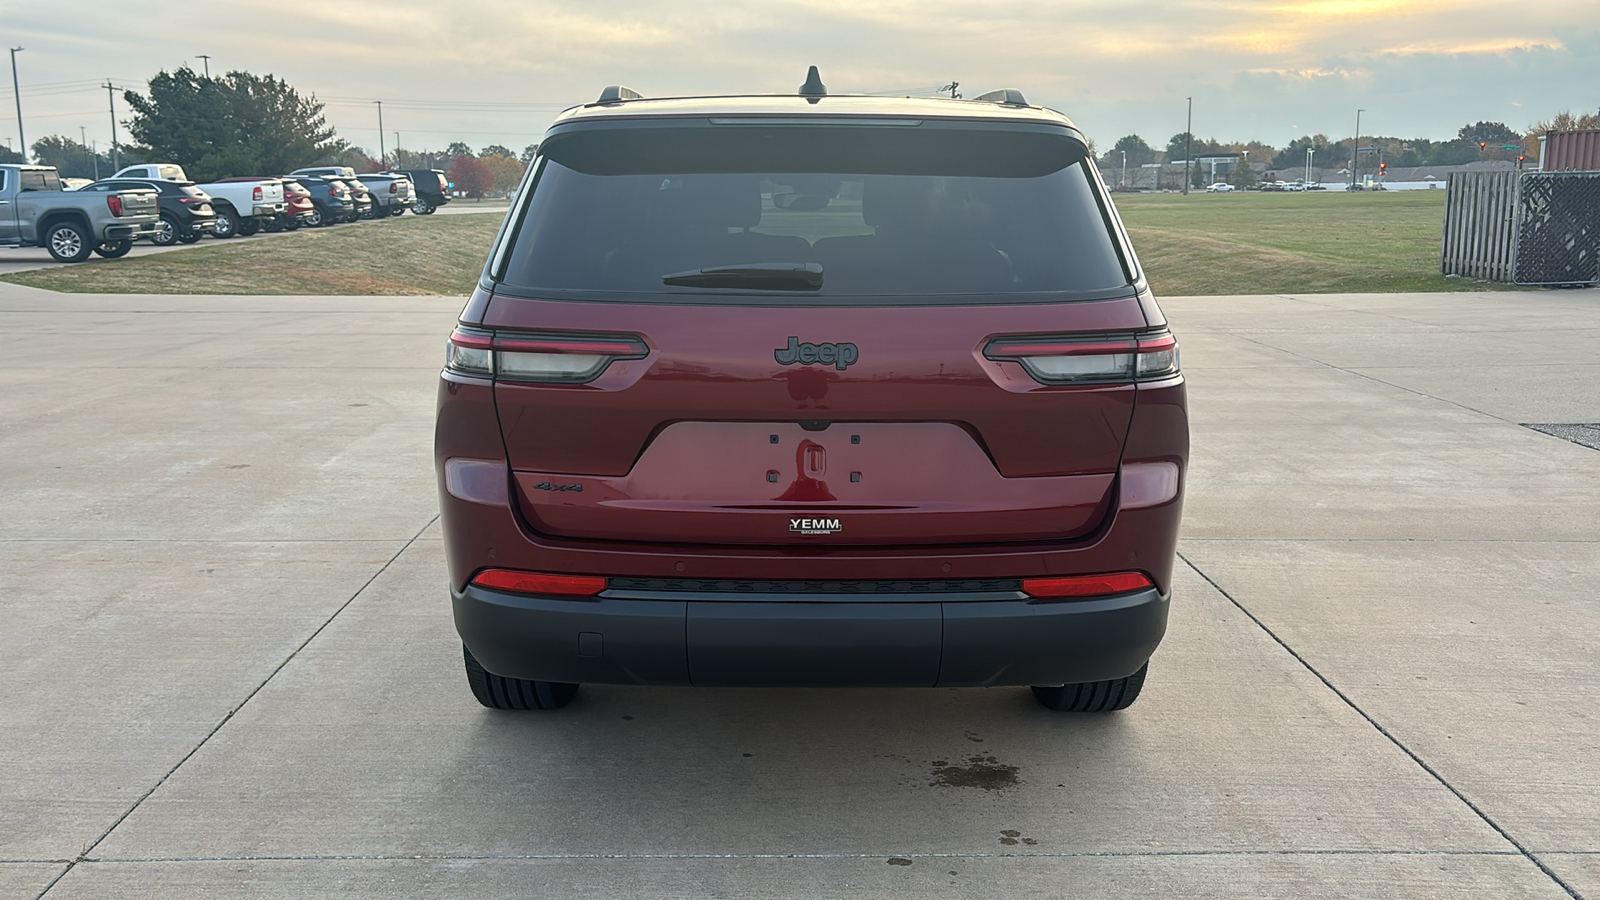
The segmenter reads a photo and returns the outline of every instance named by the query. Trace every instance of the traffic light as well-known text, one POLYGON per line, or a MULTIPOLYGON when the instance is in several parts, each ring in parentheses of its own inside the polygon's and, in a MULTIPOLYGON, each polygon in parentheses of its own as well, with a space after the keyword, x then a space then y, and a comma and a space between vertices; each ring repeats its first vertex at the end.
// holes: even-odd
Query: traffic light
POLYGON ((1480 141, 1480 152, 1486 149, 1486 141, 1480 141))
POLYGON ((1386 170, 1387 162, 1380 162, 1379 169, 1379 177, 1382 178, 1386 175, 1386 170))

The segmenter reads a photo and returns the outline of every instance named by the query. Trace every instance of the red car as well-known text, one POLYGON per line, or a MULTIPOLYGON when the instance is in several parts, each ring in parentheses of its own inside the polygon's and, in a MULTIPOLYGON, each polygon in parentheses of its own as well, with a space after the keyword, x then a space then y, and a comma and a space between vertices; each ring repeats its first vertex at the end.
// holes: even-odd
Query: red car
POLYGON ((498 709, 559 708, 581 684, 1028 686, 1047 708, 1086 711, 1123 709, 1136 699, 1166 624, 1188 451, 1185 389, 1176 346, 1078 130, 1063 114, 1030 105, 1014 90, 962 101, 826 95, 813 76, 799 95, 651 100, 617 88, 557 119, 448 343, 437 403, 436 460, 453 608, 470 686, 480 703, 498 709))

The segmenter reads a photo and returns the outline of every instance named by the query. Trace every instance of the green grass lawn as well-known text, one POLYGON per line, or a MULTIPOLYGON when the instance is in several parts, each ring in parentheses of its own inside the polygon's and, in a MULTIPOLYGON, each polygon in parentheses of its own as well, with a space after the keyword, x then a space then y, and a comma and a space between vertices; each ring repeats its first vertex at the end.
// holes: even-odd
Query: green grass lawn
MULTIPOLYGON (((1441 191, 1369 193, 1120 194, 1116 200, 1153 287, 1162 295, 1480 290, 1502 286, 1444 277, 1437 271, 1445 192, 1441 191)), ((151 256, 32 271, 3 276, 5 281, 67 292, 269 294, 466 294, 475 284, 501 215, 413 217, 297 232, 252 242, 207 241, 195 247, 151 256)))
POLYGON ((6 275, 1 280, 52 290, 85 293, 369 295, 426 294, 467 294, 474 288, 503 215, 487 212, 481 214, 398 218, 309 229, 248 241, 207 239, 193 247, 143 257, 105 260, 6 275))
POLYGON ((1160 295, 1246 294, 1482 290, 1486 285, 1466 279, 1447 279, 1438 271, 1445 191, 1269 193, 1118 194, 1116 202, 1153 288, 1160 295))

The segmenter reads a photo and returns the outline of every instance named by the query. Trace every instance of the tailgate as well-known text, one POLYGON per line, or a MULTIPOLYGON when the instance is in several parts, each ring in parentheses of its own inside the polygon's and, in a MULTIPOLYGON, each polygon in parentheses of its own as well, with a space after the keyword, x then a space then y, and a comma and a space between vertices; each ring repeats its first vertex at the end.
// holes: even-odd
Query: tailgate
POLYGON ((1107 510, 1136 394, 1133 384, 1055 387, 1034 382, 1016 363, 986 359, 982 349, 996 334, 1080 332, 1144 327, 1137 299, 1029 306, 886 308, 684 307, 538 301, 495 297, 484 325, 567 333, 628 333, 650 346, 647 358, 614 360, 597 379, 584 384, 495 383, 497 408, 522 512, 535 531, 574 538, 673 543, 874 545, 1058 540, 1080 537, 1097 528, 1107 510), (796 338, 855 345, 850 365, 783 364, 796 338))

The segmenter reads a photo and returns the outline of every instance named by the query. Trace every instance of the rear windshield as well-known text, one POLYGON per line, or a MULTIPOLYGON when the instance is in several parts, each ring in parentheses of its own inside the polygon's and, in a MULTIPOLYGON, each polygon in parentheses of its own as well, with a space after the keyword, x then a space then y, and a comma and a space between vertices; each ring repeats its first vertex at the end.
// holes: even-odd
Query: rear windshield
POLYGON ((830 297, 925 297, 933 295, 1099 294, 1126 288, 1130 284, 1079 146, 1002 133, 974 143, 970 128, 953 143, 907 128, 809 129, 779 132, 767 143, 752 129, 714 144, 691 146, 717 129, 700 127, 698 136, 625 141, 615 133, 604 147, 548 145, 526 213, 504 257, 503 284, 533 292, 590 291, 664 296, 722 293, 703 284, 666 285, 662 278, 710 268, 766 264, 821 265, 821 288, 800 291, 791 285, 737 292, 783 303, 830 297))
POLYGON ((19 191, 24 192, 38 191, 47 192, 54 192, 63 190, 61 184, 58 173, 53 170, 21 170, 19 177, 19 191))

